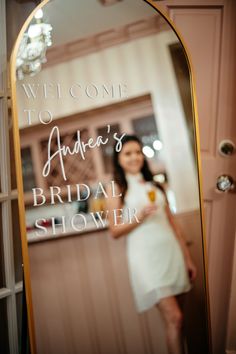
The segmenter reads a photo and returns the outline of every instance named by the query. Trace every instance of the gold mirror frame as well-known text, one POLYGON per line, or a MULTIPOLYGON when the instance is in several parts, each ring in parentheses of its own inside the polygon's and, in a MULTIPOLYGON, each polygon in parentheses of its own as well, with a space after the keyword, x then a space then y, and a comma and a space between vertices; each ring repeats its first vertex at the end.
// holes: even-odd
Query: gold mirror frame
MULTIPOLYGON (((28 321, 28 326, 29 332, 31 353, 36 354, 36 349, 35 334, 31 287, 29 259, 26 230, 24 197, 22 171, 20 148, 20 140, 16 99, 17 99, 16 84, 16 59, 21 40, 25 31, 36 13, 39 9, 44 7, 51 0, 44 0, 32 12, 25 22, 18 36, 11 55, 10 64, 10 78, 11 86, 12 108, 14 147, 18 196, 18 201, 20 224, 20 230, 22 247, 23 265, 28 321)), ((190 75, 190 80, 192 104, 195 143, 198 184, 199 188, 199 202, 201 221, 202 243, 204 267, 205 287, 204 287, 206 303, 208 324, 208 335, 210 352, 212 352, 211 337, 210 315, 209 292, 207 269, 206 238, 205 224, 203 202, 202 179, 202 172, 200 156, 200 145, 199 130, 195 82, 192 62, 185 43, 184 40, 172 21, 167 16, 158 6, 157 3, 151 0, 142 0, 152 7, 164 18, 176 35, 183 47, 190 75)))

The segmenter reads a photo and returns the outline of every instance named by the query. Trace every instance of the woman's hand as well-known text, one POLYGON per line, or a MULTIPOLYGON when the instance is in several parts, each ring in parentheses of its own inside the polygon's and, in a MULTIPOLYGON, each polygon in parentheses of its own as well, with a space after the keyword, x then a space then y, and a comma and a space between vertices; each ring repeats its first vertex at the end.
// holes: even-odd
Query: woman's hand
POLYGON ((151 205, 148 205, 141 209, 141 211, 137 214, 138 218, 141 222, 145 220, 147 218, 155 214, 157 210, 157 205, 149 204, 151 205))
POLYGON ((192 282, 196 279, 197 273, 197 269, 191 258, 187 258, 189 259, 186 259, 186 265, 190 281, 192 282))

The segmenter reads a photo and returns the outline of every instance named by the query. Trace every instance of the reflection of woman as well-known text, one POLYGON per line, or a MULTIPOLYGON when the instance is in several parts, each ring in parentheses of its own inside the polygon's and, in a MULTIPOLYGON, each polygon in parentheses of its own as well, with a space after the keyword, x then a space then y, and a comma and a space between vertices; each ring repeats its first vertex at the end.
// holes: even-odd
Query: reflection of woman
POLYGON ((116 237, 127 235, 127 253, 130 278, 138 313, 147 310, 153 306, 157 305, 163 317, 166 326, 167 344, 170 353, 183 353, 181 330, 182 320, 182 313, 177 301, 176 296, 188 291, 191 287, 190 282, 196 278, 196 270, 182 236, 180 230, 174 222, 167 201, 164 190, 161 186, 154 186, 153 177, 143 154, 141 144, 137 136, 126 135, 122 140, 122 148, 120 152, 114 152, 114 178, 118 191, 123 194, 121 198, 112 198, 112 191, 108 190, 109 209, 117 209, 129 207, 137 209, 137 218, 139 222, 114 224, 112 217, 109 221, 111 233, 116 237), (151 202, 148 194, 152 188, 151 195, 155 194, 155 203, 151 202))

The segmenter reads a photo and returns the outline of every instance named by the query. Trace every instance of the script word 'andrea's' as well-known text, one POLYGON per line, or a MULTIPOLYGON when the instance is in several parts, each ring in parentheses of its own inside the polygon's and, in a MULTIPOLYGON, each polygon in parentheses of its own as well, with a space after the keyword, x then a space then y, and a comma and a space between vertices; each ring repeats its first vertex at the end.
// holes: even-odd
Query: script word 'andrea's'
POLYGON ((108 137, 99 136, 94 139, 91 136, 86 142, 81 140, 81 133, 79 129, 77 132, 77 139, 73 147, 68 146, 61 143, 60 132, 58 127, 54 126, 51 131, 48 142, 48 149, 47 160, 43 168, 42 174, 45 178, 50 174, 51 166, 52 161, 57 158, 58 159, 62 174, 64 180, 67 180, 64 163, 63 157, 65 157, 68 155, 75 155, 75 154, 79 155, 82 160, 85 160, 86 156, 85 155, 87 151, 95 148, 99 148, 102 145, 106 145, 110 139, 113 139, 113 143, 115 144, 115 149, 118 153, 122 148, 122 140, 125 135, 125 133, 120 136, 116 132, 109 138, 110 129, 110 125, 107 125, 107 133, 108 137), (54 147, 53 154, 51 147, 52 141, 54 141, 54 147), (55 140, 56 142, 56 148, 55 150, 55 140))

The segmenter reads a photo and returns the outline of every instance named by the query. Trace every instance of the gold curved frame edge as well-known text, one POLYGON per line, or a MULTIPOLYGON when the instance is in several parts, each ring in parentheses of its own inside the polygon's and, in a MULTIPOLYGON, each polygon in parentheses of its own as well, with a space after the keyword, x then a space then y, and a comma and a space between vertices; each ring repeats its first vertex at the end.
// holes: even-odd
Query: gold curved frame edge
POLYGON ((24 194, 23 189, 22 166, 21 162, 20 145, 20 140, 18 120, 17 106, 16 101, 16 72, 15 68, 17 54, 20 44, 23 35, 38 9, 42 8, 46 4, 51 0, 45 0, 37 6, 32 12, 27 19, 21 29, 15 42, 13 50, 11 54, 10 63, 10 83, 11 87, 12 107, 13 132, 15 164, 16 166, 16 174, 18 194, 18 202, 20 227, 21 241, 22 247, 23 267, 25 290, 27 309, 28 328, 30 340, 30 348, 31 354, 36 354, 36 350, 35 329, 33 312, 32 299, 32 292, 30 278, 29 256, 28 249, 26 229, 25 216, 24 194))
POLYGON ((195 149, 197 160, 198 181, 199 185, 199 196, 200 210, 201 220, 202 242, 203 253, 204 269, 204 278, 205 282, 204 287, 207 304, 208 334, 208 341, 210 353, 212 353, 212 346, 211 325, 210 310, 209 291, 208 268, 208 261, 206 239, 206 231, 205 216, 203 200, 203 191, 202 172, 202 168, 200 150, 200 140, 199 119, 197 107, 196 84, 191 55, 190 55, 184 40, 182 36, 179 32, 172 20, 168 18, 164 11, 159 9, 157 4, 152 0, 142 0, 157 10, 165 19, 169 24, 175 33, 183 47, 189 70, 190 76, 190 80, 192 103, 194 126, 195 149))
MULTIPOLYGON (((18 119, 16 100, 16 75, 15 66, 16 58, 22 36, 33 18, 37 10, 45 6, 51 0, 43 0, 32 12, 26 20, 19 33, 12 52, 10 60, 10 77, 12 101, 13 134, 14 140, 14 149, 18 194, 18 201, 20 224, 20 228, 22 248, 22 253, 24 268, 24 273, 25 291, 27 307, 27 312, 29 332, 31 353, 36 354, 35 329, 32 302, 32 292, 30 278, 30 272, 28 246, 27 239, 25 219, 25 211, 23 185, 21 157, 20 150, 20 141, 18 119)), ((167 17, 163 10, 161 10, 155 2, 151 0, 142 0, 153 7, 166 20, 173 30, 180 41, 184 50, 188 65, 190 76, 190 81, 194 124, 194 133, 196 141, 195 147, 197 160, 198 179, 199 187, 199 196, 201 220, 201 229, 203 237, 202 241, 204 265, 205 291, 207 302, 208 334, 209 346, 210 352, 212 352, 211 331, 210 309, 209 296, 208 265, 208 259, 206 249, 206 231, 204 208, 203 204, 202 169, 200 153, 200 144, 199 121, 197 106, 196 87, 192 62, 191 58, 184 40, 179 32, 176 28, 172 20, 167 17)))

